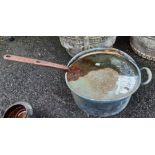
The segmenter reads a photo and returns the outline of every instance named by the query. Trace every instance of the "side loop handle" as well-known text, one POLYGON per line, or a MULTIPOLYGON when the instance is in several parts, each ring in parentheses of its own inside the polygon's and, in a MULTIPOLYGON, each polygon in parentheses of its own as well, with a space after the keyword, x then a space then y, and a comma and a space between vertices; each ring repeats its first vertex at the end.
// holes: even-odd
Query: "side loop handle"
POLYGON ((147 85, 149 82, 150 84, 150 82, 152 79, 152 73, 150 69, 146 67, 142 67, 141 70, 141 71, 144 70, 146 71, 148 78, 148 79, 140 84, 144 85, 147 85))

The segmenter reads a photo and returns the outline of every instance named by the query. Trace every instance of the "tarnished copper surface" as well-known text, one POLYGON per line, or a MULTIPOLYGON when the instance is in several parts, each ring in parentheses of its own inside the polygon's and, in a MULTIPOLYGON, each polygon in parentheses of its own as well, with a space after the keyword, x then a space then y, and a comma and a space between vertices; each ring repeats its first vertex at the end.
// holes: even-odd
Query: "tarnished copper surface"
POLYGON ((4 118, 26 118, 27 117, 27 113, 26 108, 22 105, 15 105, 13 106, 7 110, 4 116, 4 118))

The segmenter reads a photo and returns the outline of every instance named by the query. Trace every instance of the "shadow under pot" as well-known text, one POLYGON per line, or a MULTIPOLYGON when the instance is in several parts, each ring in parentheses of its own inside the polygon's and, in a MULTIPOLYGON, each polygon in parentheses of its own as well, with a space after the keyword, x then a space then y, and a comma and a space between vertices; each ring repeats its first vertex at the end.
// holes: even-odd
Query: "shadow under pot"
POLYGON ((12 105, 8 108, 7 109, 4 114, 3 117, 4 118, 29 118, 33 116, 33 110, 30 104, 26 102, 16 102, 16 103, 12 105))
POLYGON ((74 56, 68 64, 70 70, 76 70, 75 74, 72 72, 66 72, 65 77, 66 83, 72 93, 74 99, 79 108, 86 112, 88 115, 92 115, 96 116, 103 117, 111 116, 117 114, 123 110, 127 105, 133 93, 139 88, 141 84, 144 85, 148 84, 152 78, 152 74, 149 68, 144 67, 140 69, 139 68, 134 60, 130 56, 123 52, 117 49, 113 48, 97 48, 85 51, 84 51, 74 56), (144 82, 141 81, 141 70, 145 70, 149 78, 144 82))

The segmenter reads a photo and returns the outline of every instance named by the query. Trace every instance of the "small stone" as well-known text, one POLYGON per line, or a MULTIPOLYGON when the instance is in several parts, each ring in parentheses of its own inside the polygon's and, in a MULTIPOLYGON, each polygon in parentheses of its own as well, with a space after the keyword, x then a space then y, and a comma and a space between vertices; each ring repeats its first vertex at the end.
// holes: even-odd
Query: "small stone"
POLYGON ((13 37, 9 37, 9 41, 14 41, 16 39, 13 37))

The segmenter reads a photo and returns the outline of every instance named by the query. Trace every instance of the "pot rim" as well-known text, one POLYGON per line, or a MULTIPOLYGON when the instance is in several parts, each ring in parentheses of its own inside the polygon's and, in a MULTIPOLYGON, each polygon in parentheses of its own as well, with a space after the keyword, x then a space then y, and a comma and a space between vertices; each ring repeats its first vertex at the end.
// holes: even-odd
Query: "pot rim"
POLYGON ((8 109, 7 107, 3 114, 3 119, 5 115, 8 110, 14 106, 19 105, 23 106, 25 108, 26 112, 26 117, 24 118, 26 118, 31 115, 33 115, 33 110, 31 105, 27 102, 21 101, 17 101, 19 102, 16 102, 12 104, 9 106, 8 105, 8 109))
POLYGON ((74 62, 80 57, 86 54, 91 53, 98 51, 100 51, 111 50, 116 51, 124 55, 126 60, 133 64, 135 68, 136 68, 138 73, 138 77, 139 79, 136 87, 128 94, 118 98, 109 100, 102 99, 98 100, 82 96, 81 96, 77 93, 69 86, 67 78, 67 71, 65 74, 65 81, 69 89, 75 94, 81 98, 92 101, 99 102, 112 102, 119 101, 132 96, 132 94, 133 94, 137 91, 140 86, 141 82, 141 72, 139 68, 133 58, 124 52, 118 49, 114 48, 95 48, 87 50, 81 52, 77 54, 68 62, 67 66, 69 66, 74 62))

